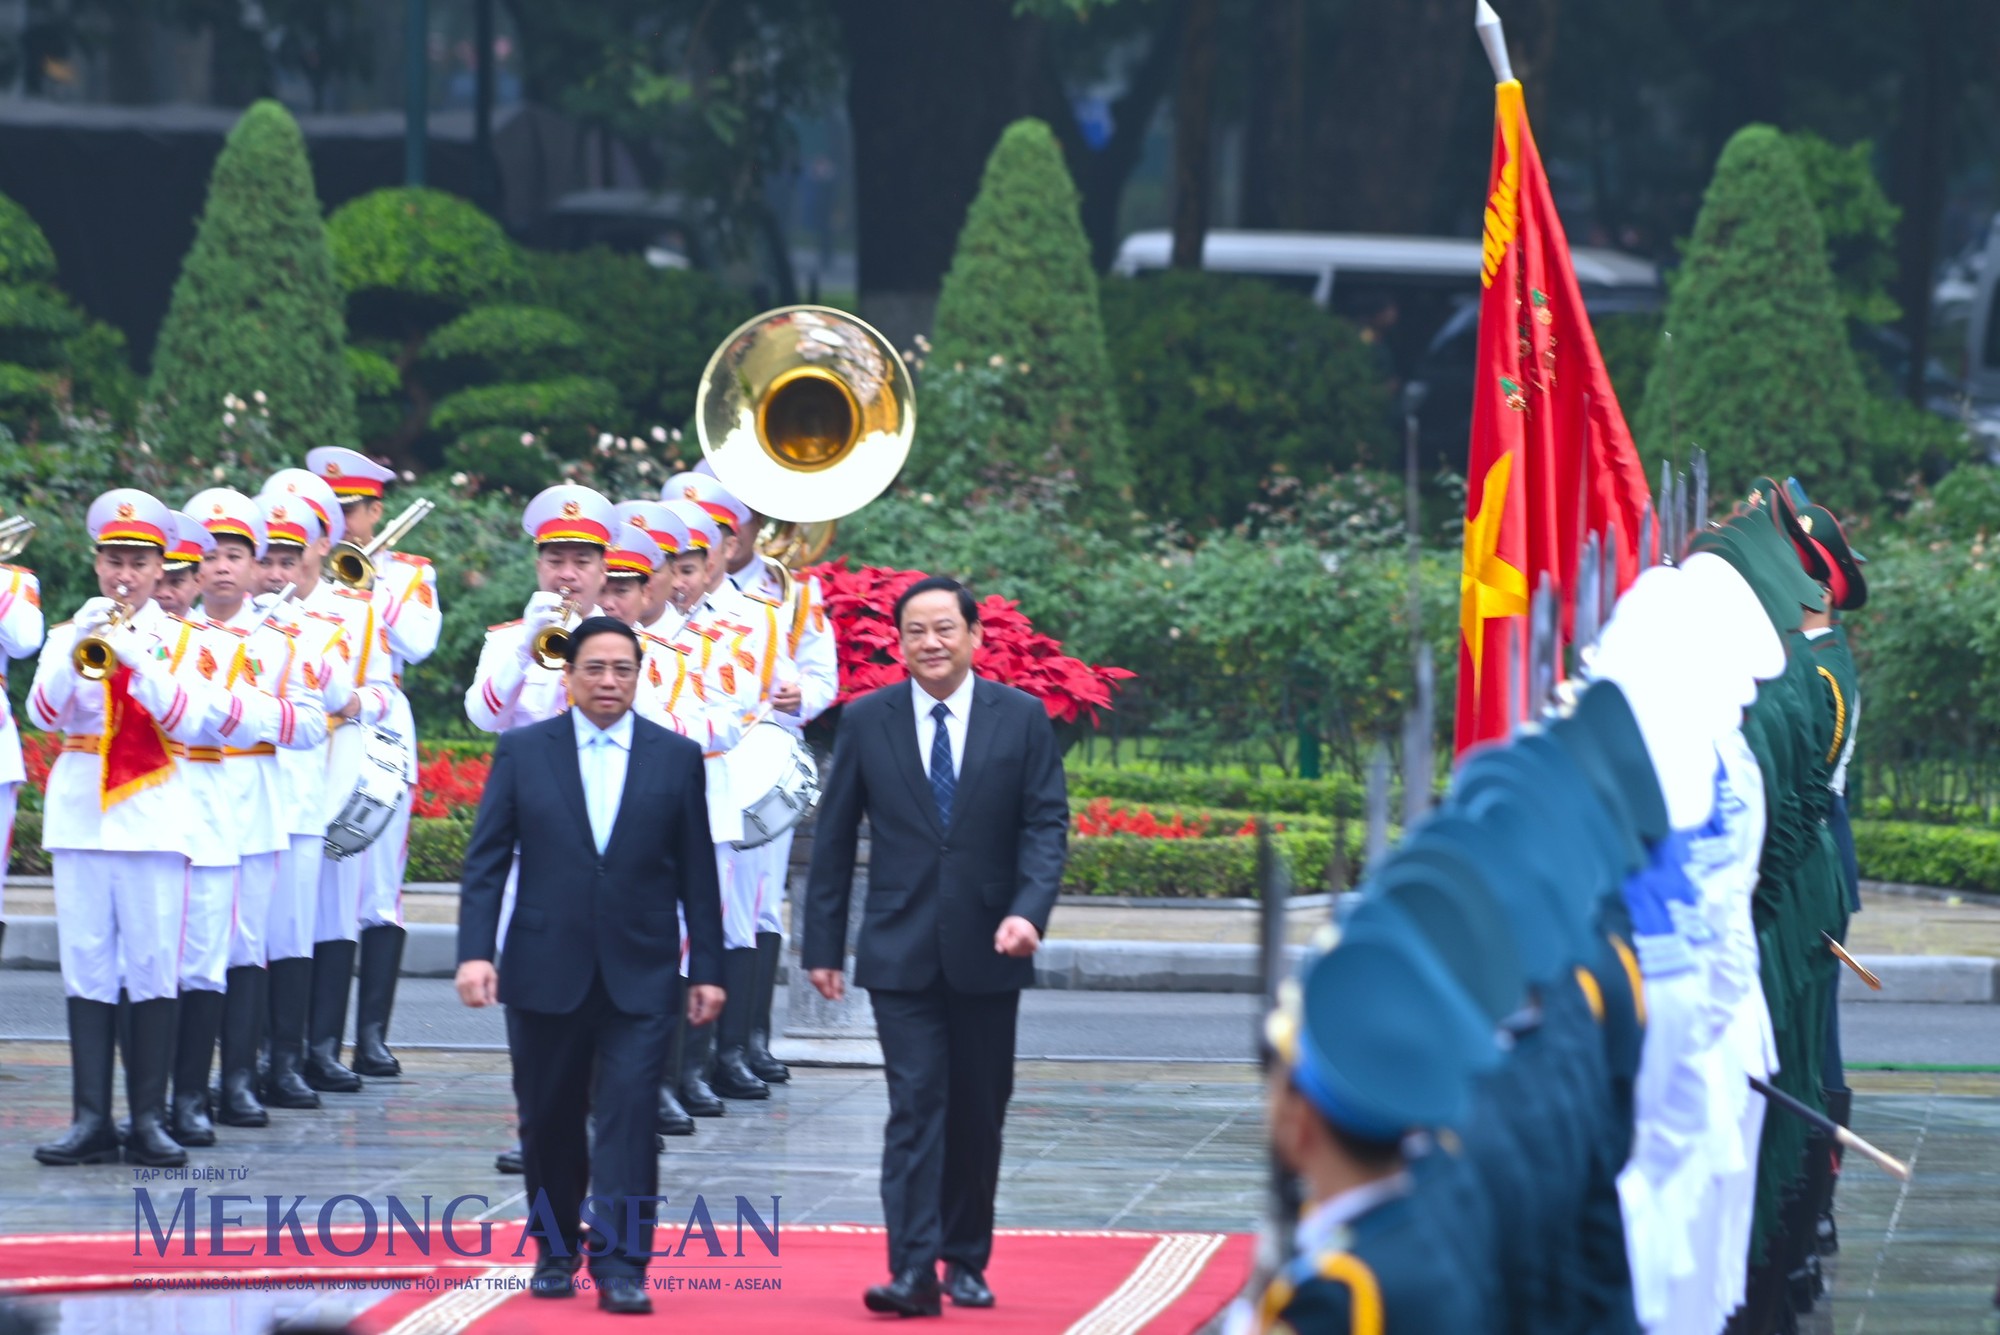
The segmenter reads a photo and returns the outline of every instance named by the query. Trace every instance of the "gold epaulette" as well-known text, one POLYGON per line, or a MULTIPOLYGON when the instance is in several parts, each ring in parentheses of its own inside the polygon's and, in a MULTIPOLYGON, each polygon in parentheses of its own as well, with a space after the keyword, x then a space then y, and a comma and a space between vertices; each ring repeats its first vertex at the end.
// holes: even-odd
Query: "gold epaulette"
POLYGON ((495 631, 515 627, 523 624, 523 619, 516 619, 516 620, 490 625, 487 629, 489 633, 495 631))

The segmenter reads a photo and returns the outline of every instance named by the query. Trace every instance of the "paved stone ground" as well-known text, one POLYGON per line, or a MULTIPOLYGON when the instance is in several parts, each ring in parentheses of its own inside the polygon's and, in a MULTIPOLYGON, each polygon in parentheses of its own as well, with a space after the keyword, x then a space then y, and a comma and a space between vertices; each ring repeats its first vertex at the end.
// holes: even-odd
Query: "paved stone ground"
MULTIPOLYGON (((1011 1115, 998 1211, 1008 1225, 1241 1230, 1255 1225, 1263 1164, 1257 1083, 1251 1067, 1129 1062, 1023 1064, 1011 1115)), ((1841 1195, 1842 1254, 1832 1266, 1832 1292, 1809 1328, 1820 1335, 1925 1335, 1993 1330, 1992 1291, 2000 1264, 2000 1078, 1898 1073, 1857 1076, 1856 1130, 1916 1167, 1907 1188, 1852 1157, 1841 1195)), ((505 1058, 489 1053, 406 1052, 407 1078, 329 1101, 320 1113, 279 1114, 268 1129, 229 1131, 226 1145, 196 1155, 197 1162, 250 1170, 245 1192, 303 1192, 312 1203, 340 1191, 368 1196, 485 1193, 496 1219, 518 1216, 520 1180, 494 1174, 491 1154, 511 1138, 505 1058)), ((690 1138, 671 1141, 663 1162, 663 1191, 670 1195, 780 1195, 790 1223, 880 1222, 876 1175, 885 1095, 876 1071, 804 1070, 766 1106, 738 1105, 690 1138)), ((34 1165, 27 1150, 62 1126, 67 1114, 66 1052, 58 1044, 0 1043, 0 1233, 124 1229, 134 1218, 132 1169, 49 1170, 34 1165)), ((64 1302, 63 1330, 176 1331, 263 1330, 272 1313, 246 1298, 229 1307, 160 1304, 112 1318, 99 1297, 64 1302)))

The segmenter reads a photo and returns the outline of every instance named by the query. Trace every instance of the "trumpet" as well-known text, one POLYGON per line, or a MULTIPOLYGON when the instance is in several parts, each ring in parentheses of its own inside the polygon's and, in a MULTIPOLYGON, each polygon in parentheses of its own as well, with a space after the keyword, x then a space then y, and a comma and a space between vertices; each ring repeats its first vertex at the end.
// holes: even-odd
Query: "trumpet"
POLYGON ((13 516, 0 521, 0 562, 12 561, 26 547, 36 528, 35 523, 24 516, 13 516))
POLYGON ((371 589, 375 578, 374 557, 384 550, 392 548, 436 506, 433 501, 419 498, 364 547, 345 540, 334 547, 331 556, 332 576, 345 587, 365 592, 371 589))
POLYGON ((547 627, 537 633, 533 642, 533 653, 538 665, 549 670, 558 670, 566 664, 569 634, 580 621, 581 607, 564 591, 565 600, 561 605, 562 621, 559 625, 547 627))
MULTIPOLYGON (((115 655, 110 643, 99 635, 91 635, 78 640, 72 648, 72 662, 77 674, 86 680, 101 681, 111 675, 116 663, 115 655)), ((128 591, 127 586, 119 584, 116 593, 117 600, 106 626, 117 626, 129 620, 135 610, 124 601, 128 591)))

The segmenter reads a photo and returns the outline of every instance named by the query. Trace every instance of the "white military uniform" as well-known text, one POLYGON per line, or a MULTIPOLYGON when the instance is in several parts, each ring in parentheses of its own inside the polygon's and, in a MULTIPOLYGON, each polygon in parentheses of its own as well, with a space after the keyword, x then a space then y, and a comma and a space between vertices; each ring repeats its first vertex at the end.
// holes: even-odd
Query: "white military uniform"
MULTIPOLYGON (((0 565, 0 695, 5 693, 7 660, 31 657, 41 649, 45 630, 36 574, 18 565, 0 565)), ((4 913, 4 873, 8 864, 20 785, 26 780, 19 729, 9 704, 0 707, 0 913, 4 913)))
MULTIPOLYGON (((187 817, 193 801, 180 767, 164 749, 165 763, 105 791, 107 706, 114 703, 110 678, 98 683, 80 677, 71 658, 79 628, 70 621, 51 629, 43 646, 30 698, 29 717, 42 731, 64 734, 64 749, 51 770, 46 794, 43 841, 53 864, 60 962, 67 996, 116 1004, 122 981, 134 1004, 176 997, 193 834, 187 817)), ((166 663, 175 646, 193 637, 194 628, 148 602, 131 616, 131 632, 146 653, 129 675, 129 698, 109 725, 118 733, 155 728, 168 745, 196 743, 206 736, 217 693, 178 682, 166 663)), ((170 511, 143 493, 120 488, 93 504, 91 528, 97 543, 156 541, 163 552, 170 511), (99 525, 100 507, 109 503, 117 517, 99 525)))
MULTIPOLYGON (((387 635, 378 622, 373 596, 322 580, 307 600, 307 614, 337 621, 342 628, 358 709, 352 720, 335 720, 332 732, 349 723, 377 728, 389 726, 401 696, 393 683, 392 655, 383 648, 387 635)), ((315 942, 358 941, 370 863, 365 854, 338 859, 322 857, 314 934, 315 942)), ((322 814, 321 831, 350 794, 327 789, 322 814)), ((400 885, 389 887, 391 915, 398 915, 400 885)), ((329 746, 360 744, 337 736, 330 738, 329 746)))

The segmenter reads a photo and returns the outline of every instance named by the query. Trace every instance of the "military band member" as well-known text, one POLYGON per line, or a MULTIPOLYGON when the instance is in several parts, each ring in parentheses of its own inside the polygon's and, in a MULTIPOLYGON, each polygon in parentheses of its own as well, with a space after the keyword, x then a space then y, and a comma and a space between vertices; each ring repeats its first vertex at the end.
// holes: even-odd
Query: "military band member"
POLYGON ((188 888, 188 792, 169 747, 199 740, 210 723, 211 698, 176 681, 165 659, 191 627, 163 613, 152 599, 175 528, 171 510, 145 492, 121 487, 96 498, 86 515, 100 595, 83 603, 74 620, 52 629, 42 650, 29 702, 30 719, 43 731, 63 734, 63 751, 50 771, 42 839, 53 864, 59 952, 67 1002, 73 1078, 73 1122, 65 1136, 34 1151, 39 1162, 56 1166, 116 1162, 121 1148, 111 1112, 114 1033, 121 981, 132 1003, 125 1065, 132 1127, 123 1148, 128 1162, 153 1166, 184 1165, 187 1156, 165 1129, 168 1074, 174 1048, 183 902, 188 888), (104 651, 85 677, 73 652, 87 641, 104 651))
POLYGON ((175 617, 187 618, 200 593, 199 570, 204 556, 213 549, 213 542, 202 525, 190 515, 177 511, 173 513, 177 533, 165 559, 162 578, 155 591, 155 600, 162 610, 175 617))
POLYGON ((262 510, 252 498, 231 489, 213 488, 190 497, 186 510, 204 523, 215 545, 201 566, 202 599, 196 611, 210 626, 232 638, 238 651, 228 670, 228 685, 240 683, 274 693, 289 711, 275 737, 256 745, 224 745, 221 766, 239 849, 234 911, 229 927, 221 1036, 221 1079, 211 1117, 226 1126, 264 1126, 270 1120, 257 1092, 256 1060, 264 1035, 267 994, 267 928, 291 836, 279 750, 301 750, 318 757, 326 736, 326 716, 317 684, 324 665, 315 665, 315 685, 308 688, 296 642, 301 630, 296 603, 273 608, 268 619, 256 611, 251 598, 262 586, 258 562, 268 553, 262 510))
MULTIPOLYGON (((0 565, 0 696, 5 694, 7 661, 31 656, 41 649, 45 631, 37 576, 19 565, 0 565)), ((0 708, 0 884, 4 884, 4 874, 10 857, 19 786, 26 780, 18 729, 10 702, 0 708)), ((0 918, 0 944, 4 944, 5 922, 0 918)), ((4 902, 0 902, 0 913, 4 913, 4 902)))
MULTIPOLYGON (((319 1095, 306 1078, 307 1044, 314 998, 314 959, 325 848, 327 743, 308 749, 280 749, 277 758, 283 779, 282 812, 288 837, 266 922, 269 998, 270 1064, 261 1095, 265 1106, 287 1109, 320 1108, 319 1095)), ((354 652, 340 620, 308 605, 328 542, 321 514, 293 493, 281 491, 258 496, 267 534, 266 554, 259 564, 267 596, 256 606, 274 622, 293 627, 298 679, 306 692, 318 693, 330 735, 336 720, 353 719, 361 708, 353 674, 354 652), (277 605, 274 596, 289 584, 294 589, 292 600, 277 605)))
POLYGON ((628 500, 617 504, 616 512, 620 520, 635 521, 645 528, 661 551, 663 559, 648 582, 637 627, 642 633, 671 640, 685 618, 673 600, 674 584, 673 561, 690 540, 686 528, 660 500, 628 500))
MULTIPOLYGON (((402 1068, 385 1041, 406 937, 400 897, 408 858, 408 834, 413 802, 407 799, 394 813, 387 827, 358 857, 362 884, 358 916, 359 957, 353 1070, 363 1076, 394 1077, 402 1068)), ((378 553, 373 562, 375 577, 369 592, 376 626, 369 663, 359 676, 387 693, 389 708, 384 726, 402 740, 406 758, 406 775, 413 797, 419 756, 413 714, 402 685, 404 673, 434 652, 443 620, 434 569, 429 559, 397 549, 378 553)), ((383 521, 385 488, 396 474, 355 451, 323 446, 307 453, 307 467, 328 483, 341 505, 348 541, 364 547, 374 539, 383 521)))
MULTIPOLYGON (((561 669, 542 665, 535 646, 542 633, 599 613, 605 575, 605 555, 616 520, 613 505, 596 490, 572 484, 558 484, 535 495, 523 512, 522 529, 536 545, 537 592, 528 600, 522 620, 489 627, 465 705, 467 716, 481 731, 496 732, 554 717, 569 707, 561 669)), ((503 896, 498 936, 504 943, 517 888, 511 872, 503 896)), ((509 1174, 522 1171, 518 1144, 496 1157, 496 1169, 509 1174)))

